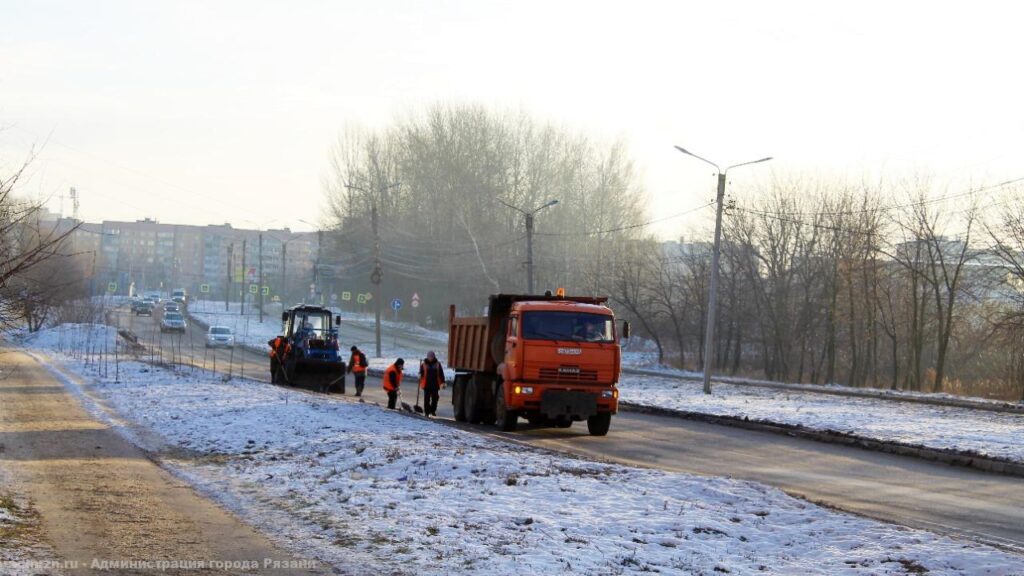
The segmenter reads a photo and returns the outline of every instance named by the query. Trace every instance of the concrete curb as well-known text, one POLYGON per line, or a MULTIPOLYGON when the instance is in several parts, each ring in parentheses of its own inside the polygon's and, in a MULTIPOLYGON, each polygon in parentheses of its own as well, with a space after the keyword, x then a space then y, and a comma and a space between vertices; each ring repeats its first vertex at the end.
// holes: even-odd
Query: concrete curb
POLYGON ((935 461, 951 465, 972 468, 986 472, 1002 474, 1018 477, 1024 477, 1024 464, 1008 460, 990 457, 971 452, 932 448, 923 446, 878 440, 844 432, 812 429, 801 426, 764 421, 725 415, 714 415, 696 412, 676 410, 636 404, 620 401, 620 410, 684 419, 802 438, 828 443, 859 447, 868 450, 935 461))
MULTIPOLYGON (((933 398, 894 394, 889 394, 882 390, 864 389, 839 389, 835 387, 804 385, 735 379, 719 380, 716 383, 800 392, 848 397, 866 398, 909 403, 973 409, 1007 413, 1024 414, 1024 404, 1005 402, 1001 403, 971 400, 969 399, 933 398)), ((622 368, 623 373, 689 381, 700 381, 701 377, 675 374, 636 368, 622 368)))

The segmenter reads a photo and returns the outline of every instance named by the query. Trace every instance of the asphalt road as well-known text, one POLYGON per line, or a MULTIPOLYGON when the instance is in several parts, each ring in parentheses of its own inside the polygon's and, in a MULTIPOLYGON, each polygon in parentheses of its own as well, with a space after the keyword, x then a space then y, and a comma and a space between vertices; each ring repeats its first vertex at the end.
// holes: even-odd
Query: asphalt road
MULTIPOLYGON (((438 419, 469 429, 513 441, 607 461, 712 476, 727 476, 764 483, 814 502, 890 522, 955 535, 1024 552, 1024 480, 856 448, 670 417, 623 412, 615 417, 608 437, 590 437, 583 422, 568 429, 538 428, 521 421, 519 432, 505 434, 491 427, 458 424, 453 421, 450 397, 442 390, 438 419)), ((174 359, 212 370, 215 361, 217 372, 241 374, 269 381, 267 356, 243 349, 206 351, 202 331, 193 325, 185 335, 158 335, 157 320, 117 315, 122 324, 131 326, 146 344, 156 344, 165 360, 174 359)), ((367 378, 366 402, 386 403, 378 378, 367 378)), ((416 388, 411 379, 405 387, 404 401, 414 404, 416 388)), ((347 392, 354 394, 350 378, 347 392)))
MULTIPOLYGON (((44 535, 60 560, 79 563, 63 571, 68 574, 148 574, 158 571, 141 564, 134 569, 94 570, 93 561, 206 561, 261 562, 266 558, 285 561, 298 560, 271 543, 268 539, 155 464, 149 456, 110 427, 92 417, 54 375, 29 355, 13 349, 0 348, 0 361, 6 374, 0 380, 0 465, 12 478, 3 488, 27 496, 38 511, 44 535)), ((320 570, 259 569, 260 574, 321 574, 320 570)), ((161 571, 168 574, 195 574, 196 570, 174 568, 161 571)))

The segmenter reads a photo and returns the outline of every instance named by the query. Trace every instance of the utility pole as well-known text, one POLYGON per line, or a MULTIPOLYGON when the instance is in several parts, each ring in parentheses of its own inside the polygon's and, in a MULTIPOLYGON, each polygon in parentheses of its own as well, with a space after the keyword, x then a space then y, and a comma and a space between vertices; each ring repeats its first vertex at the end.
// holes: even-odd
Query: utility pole
POLYGON ((247 244, 247 239, 243 239, 242 248, 242 256, 241 260, 242 266, 242 272, 243 276, 242 281, 243 288, 241 292, 240 302, 240 315, 244 315, 245 307, 245 302, 247 290, 246 286, 247 276, 246 260, 247 244))
POLYGON ((719 172, 716 200, 716 219, 713 248, 711 276, 709 289, 707 323, 705 333, 703 391, 706 395, 711 393, 711 379, 712 357, 714 349, 715 328, 716 324, 717 288, 719 277, 721 227, 724 204, 726 177, 726 172, 719 172))
POLYGON ((225 311, 229 311, 229 303, 232 286, 233 251, 233 242, 227 246, 227 260, 226 271, 227 269, 225 288, 225 311))
POLYGON ((263 235, 261 230, 258 236, 258 266, 259 272, 257 289, 259 294, 259 322, 262 324, 264 318, 263 315, 264 300, 263 287, 263 235))
POLYGON ((374 240, 374 268, 371 274, 371 281, 376 287, 374 296, 375 322, 375 354, 377 358, 382 357, 381 346, 381 303, 383 299, 382 291, 380 287, 382 283, 382 269, 379 231, 378 228, 378 214, 376 202, 374 200, 371 210, 371 215, 372 229, 374 240))
POLYGON ((321 267, 322 245, 323 241, 323 231, 318 229, 317 232, 317 253, 314 271, 314 297, 318 294, 320 295, 320 304, 322 304, 322 294, 321 277, 320 273, 321 267))
MULTIPOLYGON (((381 245, 379 233, 377 199, 370 191, 364 188, 350 183, 345 183, 346 188, 359 191, 365 195, 371 202, 371 218, 374 241, 374 266, 371 276, 371 283, 376 287, 373 295, 375 315, 375 353, 378 358, 382 356, 381 347, 381 310, 383 295, 382 286, 382 276, 381 245)), ((401 185, 400 181, 385 185, 382 183, 378 196, 383 197, 387 190, 401 185)))
POLYGON ((281 293, 281 300, 282 306, 287 306, 287 284, 288 278, 286 273, 287 259, 287 242, 283 242, 281 252, 281 285, 280 289, 281 293))
POLYGON ((716 322, 717 288, 719 276, 721 229, 727 173, 733 168, 772 160, 772 156, 753 161, 733 165, 723 170, 718 165, 679 146, 674 146, 677 150, 711 165, 717 169, 716 219, 712 259, 712 265, 708 299, 708 310, 705 334, 704 353, 703 391, 706 395, 711 393, 711 375, 714 350, 714 333, 716 322))
POLYGON ((534 294, 534 279, 533 256, 533 241, 534 215, 528 212, 525 216, 525 223, 527 235, 527 264, 528 286, 528 294, 534 294))

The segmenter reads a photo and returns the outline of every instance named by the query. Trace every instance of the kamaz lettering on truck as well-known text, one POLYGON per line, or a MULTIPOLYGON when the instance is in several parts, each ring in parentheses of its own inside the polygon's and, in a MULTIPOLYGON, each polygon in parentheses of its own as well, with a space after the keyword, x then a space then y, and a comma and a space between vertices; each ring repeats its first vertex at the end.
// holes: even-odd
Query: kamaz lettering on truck
MULTIPOLYGON (((454 306, 450 307, 448 357, 450 366, 456 370, 452 393, 455 420, 498 425, 503 430, 514 431, 521 416, 532 424, 570 427, 575 421, 586 421, 591 435, 607 435, 612 415, 617 413, 620 355, 614 315, 603 297, 506 295, 491 295, 487 317, 458 317, 454 306)), ((628 323, 622 329, 628 336, 628 323)))

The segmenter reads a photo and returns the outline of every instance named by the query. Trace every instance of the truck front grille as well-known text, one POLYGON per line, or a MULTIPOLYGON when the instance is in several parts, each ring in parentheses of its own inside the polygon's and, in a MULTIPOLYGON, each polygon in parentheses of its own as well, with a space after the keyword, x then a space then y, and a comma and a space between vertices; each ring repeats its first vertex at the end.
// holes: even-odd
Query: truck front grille
POLYGON ((584 369, 574 366, 562 366, 558 368, 539 368, 539 379, 560 382, 596 382, 598 379, 598 374, 596 370, 590 370, 584 369))

